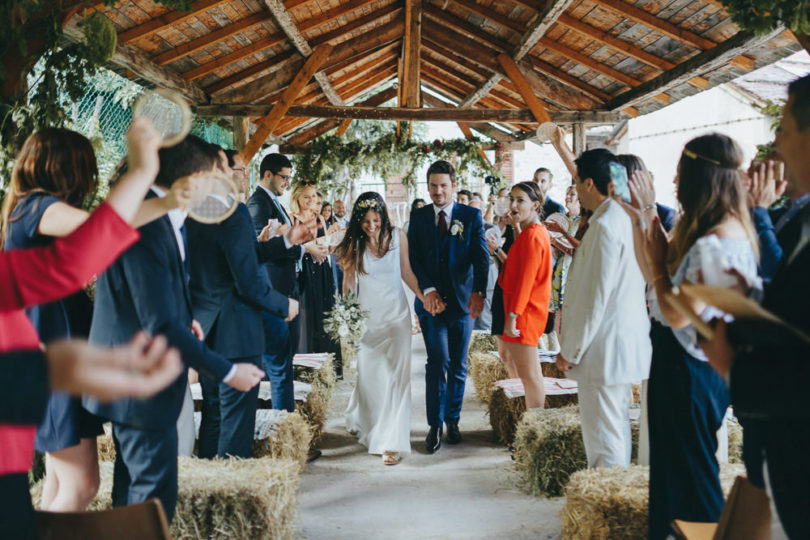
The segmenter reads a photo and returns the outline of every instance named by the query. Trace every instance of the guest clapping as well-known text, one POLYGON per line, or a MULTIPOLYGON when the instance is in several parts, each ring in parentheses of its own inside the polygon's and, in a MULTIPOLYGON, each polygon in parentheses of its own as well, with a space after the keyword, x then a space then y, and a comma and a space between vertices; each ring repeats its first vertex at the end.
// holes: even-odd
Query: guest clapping
POLYGON ((542 378, 537 357, 537 344, 546 326, 551 288, 551 252, 549 236, 544 226, 539 223, 544 201, 543 195, 535 182, 523 182, 514 186, 510 193, 510 213, 514 221, 520 223, 521 232, 515 241, 506 260, 504 269, 499 281, 503 291, 506 322, 502 338, 524 386, 527 408, 543 407, 545 396, 542 378))

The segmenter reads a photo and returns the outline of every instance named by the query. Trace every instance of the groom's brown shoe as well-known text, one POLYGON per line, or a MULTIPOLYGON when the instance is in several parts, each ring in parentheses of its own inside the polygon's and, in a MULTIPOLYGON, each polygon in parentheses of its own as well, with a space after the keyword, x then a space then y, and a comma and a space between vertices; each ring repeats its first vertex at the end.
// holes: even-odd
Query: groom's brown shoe
POLYGON ((458 427, 458 423, 446 422, 447 428, 447 435, 446 440, 448 444, 454 445, 459 443, 463 440, 458 427))
POLYGON ((428 434, 425 440, 425 447, 428 454, 432 454, 439 450, 441 446, 442 426, 430 426, 428 434))

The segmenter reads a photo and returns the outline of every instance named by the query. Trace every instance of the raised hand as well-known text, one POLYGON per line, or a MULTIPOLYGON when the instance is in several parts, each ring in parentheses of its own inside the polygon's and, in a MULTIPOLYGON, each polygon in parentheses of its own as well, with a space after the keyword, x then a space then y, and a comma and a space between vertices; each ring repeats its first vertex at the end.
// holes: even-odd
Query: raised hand
POLYGON ((244 392, 248 391, 258 384, 264 375, 263 371, 254 365, 249 363, 237 363, 235 365, 237 369, 233 378, 225 384, 233 388, 244 392))
POLYGON ((643 233, 644 243, 644 249, 648 265, 655 275, 662 275, 666 273, 666 261, 668 250, 668 241, 666 233, 657 215, 653 219, 650 227, 643 233))
POLYGON ((633 206, 644 211, 647 211, 655 206, 655 191, 651 175, 640 170, 635 170, 628 180, 629 187, 631 195, 631 202, 633 206))
POLYGON ((787 186, 787 180, 776 179, 776 165, 774 161, 768 160, 760 164, 751 171, 750 178, 748 198, 750 207, 757 207, 768 208, 783 195, 787 186))
POLYGON ((294 226, 289 229, 286 233, 287 240, 292 244, 302 244, 308 242, 314 238, 312 231, 308 226, 301 222, 296 222, 294 226))
POLYGON ((196 177, 192 175, 180 178, 175 181, 170 188, 166 196, 159 200, 170 210, 177 208, 184 209, 189 205, 197 187, 196 177))
POLYGON ((128 150, 128 165, 129 171, 134 171, 138 170, 153 177, 156 176, 159 168, 158 151, 162 138, 155 128, 151 121, 145 118, 135 118, 133 121, 127 134, 128 150))

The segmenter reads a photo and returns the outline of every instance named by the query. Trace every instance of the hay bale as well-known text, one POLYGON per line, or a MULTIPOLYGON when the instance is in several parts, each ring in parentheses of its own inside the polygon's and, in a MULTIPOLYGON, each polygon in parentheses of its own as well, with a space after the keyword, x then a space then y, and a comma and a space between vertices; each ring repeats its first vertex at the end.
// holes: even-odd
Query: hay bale
POLYGON ((508 378, 508 374, 502 360, 497 356, 488 352, 472 351, 468 355, 468 373, 472 380, 474 385, 476 396, 479 400, 485 404, 489 404, 495 387, 495 381, 508 378))
MULTIPOLYGON (((293 539, 299 477, 299 464, 293 459, 254 459, 200 460, 195 458, 179 457, 178 500, 171 528, 174 539, 216 538, 221 539, 293 539)), ((103 461, 100 465, 101 480, 99 492, 89 507, 90 511, 109 509, 113 506, 111 498, 114 464, 103 461)), ((42 482, 38 482, 31 490, 32 498, 38 507, 41 497, 42 482)))
POLYGON ((468 354, 475 352, 488 352, 499 349, 496 337, 487 332, 474 330, 471 337, 468 348, 468 354))
POLYGON ((728 451, 729 463, 734 464, 739 464, 743 463, 742 457, 743 437, 743 429, 737 418, 733 415, 729 417, 727 424, 728 426, 728 451))
POLYGON ((310 444, 310 448, 315 448, 320 442, 327 415, 327 409, 322 399, 321 394, 315 391, 311 391, 303 401, 296 400, 295 405, 295 410, 303 416, 309 424, 312 430, 312 438, 310 444))
POLYGON ((282 411, 281 419, 270 426, 262 418, 268 415, 268 411, 257 411, 256 434, 253 449, 253 458, 269 457, 277 459, 291 459, 297 461, 300 467, 305 466, 312 436, 312 429, 304 417, 297 412, 289 413, 282 411))
MULTIPOLYGON (((577 472, 571 476, 565 492, 566 503, 561 512, 563 539, 596 539, 605 540, 615 538, 630 540, 647 538, 649 498, 649 467, 635 465, 626 468, 620 467, 589 469, 577 472)), ((724 493, 727 497, 736 476, 744 473, 744 468, 737 465, 721 464, 720 478, 724 493)))
POLYGON ((540 365, 542 374, 544 377, 559 378, 567 378, 566 374, 557 368, 556 363, 552 362, 541 362, 540 365))
POLYGON ((641 384, 633 384, 631 388, 631 404, 641 404, 641 384))
POLYGON ((103 424, 104 433, 97 437, 97 452, 99 461, 106 462, 114 462, 116 454, 112 434, 112 425, 109 421, 103 424))
POLYGON ((294 379, 312 385, 313 391, 318 392, 325 407, 328 410, 337 381, 337 377, 334 365, 334 355, 330 354, 327 359, 319 369, 312 368, 298 365, 293 365, 294 379))
POLYGON ((491 396, 488 408, 488 412, 491 426, 497 439, 504 444, 510 444, 515 438, 515 433, 518 423, 526 410, 525 399, 523 396, 512 398, 508 397, 502 388, 496 387, 491 396))
POLYGON ((299 480, 299 465, 295 460, 255 459, 200 460, 180 457, 179 462, 179 479, 178 502, 171 530, 175 539, 193 539, 213 537, 219 539, 293 539, 295 513, 297 504, 297 488, 299 480))
POLYGON ((533 495, 561 496, 571 473, 588 467, 581 432, 581 423, 577 407, 570 406, 562 408, 527 412, 523 417, 517 427, 514 441, 515 457, 515 468, 521 475, 521 485, 533 495))

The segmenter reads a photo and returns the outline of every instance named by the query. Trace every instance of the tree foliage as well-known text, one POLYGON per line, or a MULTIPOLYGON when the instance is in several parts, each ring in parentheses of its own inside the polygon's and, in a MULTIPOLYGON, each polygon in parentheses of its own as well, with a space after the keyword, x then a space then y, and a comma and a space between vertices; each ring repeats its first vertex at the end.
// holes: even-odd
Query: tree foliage
POLYGON ((732 20, 742 28, 760 34, 768 32, 782 25, 790 29, 797 34, 810 34, 810 0, 721 0, 732 20))

